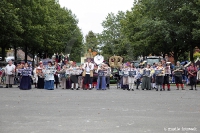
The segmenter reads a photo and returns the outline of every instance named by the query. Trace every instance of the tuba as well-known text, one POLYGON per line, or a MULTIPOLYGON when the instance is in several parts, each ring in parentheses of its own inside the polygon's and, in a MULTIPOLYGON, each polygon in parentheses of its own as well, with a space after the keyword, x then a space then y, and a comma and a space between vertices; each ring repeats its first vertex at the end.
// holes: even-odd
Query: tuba
POLYGON ((104 58, 102 55, 96 55, 94 58, 94 62, 98 65, 100 65, 102 62, 103 64, 104 58))

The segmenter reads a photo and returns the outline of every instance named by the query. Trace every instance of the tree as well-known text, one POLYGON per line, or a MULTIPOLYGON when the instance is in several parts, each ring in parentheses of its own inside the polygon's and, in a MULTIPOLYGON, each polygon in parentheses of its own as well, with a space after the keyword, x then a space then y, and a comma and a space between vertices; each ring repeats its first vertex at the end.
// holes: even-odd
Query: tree
POLYGON ((0 36, 0 45, 2 52, 2 60, 5 60, 5 52, 6 48, 10 48, 12 43, 14 42, 18 42, 22 39, 19 37, 19 33, 22 33, 23 31, 21 24, 19 20, 19 17, 17 13, 18 9, 13 6, 13 4, 6 0, 1 0, 0 3, 0 36))
MULTIPOLYGON (((23 39, 22 40, 20 47, 24 50, 25 54, 25 61, 27 61, 27 54, 32 55, 33 58, 35 54, 39 55, 39 57, 44 58, 51 57, 54 53, 58 53, 62 52, 65 53, 66 49, 66 45, 68 45, 71 40, 75 40, 73 44, 76 48, 81 48, 82 44, 82 35, 77 25, 78 21, 71 11, 66 8, 61 8, 59 4, 54 0, 28 0, 24 1, 21 0, 17 1, 13 1, 14 6, 19 9, 17 13, 18 13, 22 26, 24 32, 19 36, 23 39)), ((77 52, 81 51, 79 50, 73 51, 75 50, 70 48, 70 52, 76 53, 80 56, 77 52)), ((75 59, 79 59, 77 55, 75 59)))
POLYGON ((98 51, 98 47, 99 43, 97 37, 98 36, 94 33, 92 32, 94 31, 89 31, 85 38, 86 38, 85 46, 86 50, 85 48, 86 52, 89 48, 90 49, 93 51, 98 51))
POLYGON ((132 51, 129 51, 130 48, 128 40, 125 37, 122 33, 121 30, 121 19, 122 21, 125 17, 125 13, 121 11, 119 11, 116 15, 113 13, 109 13, 106 18, 107 19, 102 22, 103 29, 102 33, 99 35, 99 39, 102 45, 101 50, 102 50, 102 54, 106 57, 103 57, 107 59, 111 56, 116 55, 122 56, 127 58, 125 58, 126 60, 129 56, 129 53, 132 53, 132 51))
POLYGON ((193 49, 196 44, 192 36, 192 31, 194 27, 194 23, 197 19, 197 10, 196 6, 189 0, 179 0, 175 1, 171 0, 162 0, 164 1, 156 0, 143 0, 139 1, 135 1, 135 4, 131 11, 127 12, 126 17, 122 22, 123 28, 123 32, 127 37, 131 44, 134 48, 135 55, 142 55, 144 56, 150 54, 154 54, 169 53, 173 52, 176 61, 180 56, 184 56, 185 52, 190 50, 188 49, 193 49))

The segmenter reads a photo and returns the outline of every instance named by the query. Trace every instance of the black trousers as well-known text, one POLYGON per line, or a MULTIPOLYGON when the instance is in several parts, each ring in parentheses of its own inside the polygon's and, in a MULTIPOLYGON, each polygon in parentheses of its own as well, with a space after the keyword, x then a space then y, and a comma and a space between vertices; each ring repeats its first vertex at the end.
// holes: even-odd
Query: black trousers
POLYGON ((92 77, 90 77, 90 74, 86 74, 84 78, 84 85, 88 84, 92 84, 92 77))
POLYGON ((169 74, 166 74, 164 77, 163 85, 168 84, 169 84, 169 74))
POLYGON ((175 83, 178 84, 183 84, 182 79, 182 75, 180 76, 175 76, 175 83))

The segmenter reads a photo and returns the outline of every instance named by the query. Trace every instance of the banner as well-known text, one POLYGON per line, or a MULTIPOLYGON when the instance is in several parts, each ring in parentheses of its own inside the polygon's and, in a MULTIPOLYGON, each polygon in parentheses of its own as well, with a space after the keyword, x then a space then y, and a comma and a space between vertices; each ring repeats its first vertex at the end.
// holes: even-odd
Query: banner
POLYGON ((32 75, 32 69, 18 69, 18 72, 21 73, 22 76, 27 76, 32 75))

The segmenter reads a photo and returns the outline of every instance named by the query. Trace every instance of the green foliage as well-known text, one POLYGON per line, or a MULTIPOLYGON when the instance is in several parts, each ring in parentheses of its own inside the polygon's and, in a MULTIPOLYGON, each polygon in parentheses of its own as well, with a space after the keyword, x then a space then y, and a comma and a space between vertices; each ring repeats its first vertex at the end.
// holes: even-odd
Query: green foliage
POLYGON ((102 24, 103 28, 103 32, 100 34, 99 34, 98 38, 102 45, 101 49, 105 59, 108 60, 110 56, 116 55, 124 57, 128 57, 124 59, 127 59, 132 53, 132 51, 130 51, 130 47, 129 42, 122 33, 121 30, 121 23, 120 23, 125 17, 125 13, 121 11, 119 11, 116 15, 113 13, 109 13, 105 20, 104 20, 102 24))
POLYGON ((200 52, 196 52, 195 54, 194 52, 194 59, 197 60, 195 59, 200 58, 200 52))
MULTIPOLYGON (((135 57, 141 56, 145 56, 150 54, 155 55, 160 55, 173 53, 175 60, 181 59, 185 59, 187 54, 195 48, 195 46, 199 46, 200 34, 200 15, 199 17, 200 9, 200 2, 197 0, 147 0, 135 0, 133 8, 120 17, 120 19, 117 17, 121 14, 119 13, 116 15, 112 14, 112 13, 107 16, 105 21, 103 21, 102 25, 104 29, 100 36, 101 41, 104 45, 102 48, 103 53, 107 55, 110 54, 117 54, 127 58, 129 60, 135 57)), ((193 60, 193 56, 191 53, 190 59, 193 60)))
POLYGON ((19 36, 20 35, 18 34, 23 32, 23 30, 21 26, 21 22, 19 20, 19 16, 18 18, 17 11, 20 9, 15 8, 14 5, 6 0, 1 0, 0 3, 0 36, 0 46, 2 50, 2 57, 4 61, 5 53, 5 49, 10 47, 13 42, 17 42, 21 40, 19 36))
POLYGON ((0 2, 1 9, 0 12, 0 23, 1 29, 4 29, 0 34, 2 38, 0 38, 1 46, 13 47, 22 48, 25 52, 25 54, 33 54, 31 55, 39 54, 42 58, 51 57, 54 53, 61 52, 65 54, 70 54, 75 55, 73 59, 77 61, 80 60, 81 55, 79 54, 83 45, 83 38, 79 28, 77 25, 78 21, 71 11, 65 8, 61 8, 59 4, 54 0, 12 0, 10 1, 4 0, 0 2), (3 37, 6 35, 8 37, 3 37))
POLYGON ((85 38, 86 38, 85 47, 85 52, 89 49, 91 49, 93 51, 98 51, 98 47, 99 43, 97 37, 98 36, 94 33, 92 32, 94 31, 89 31, 85 38))

